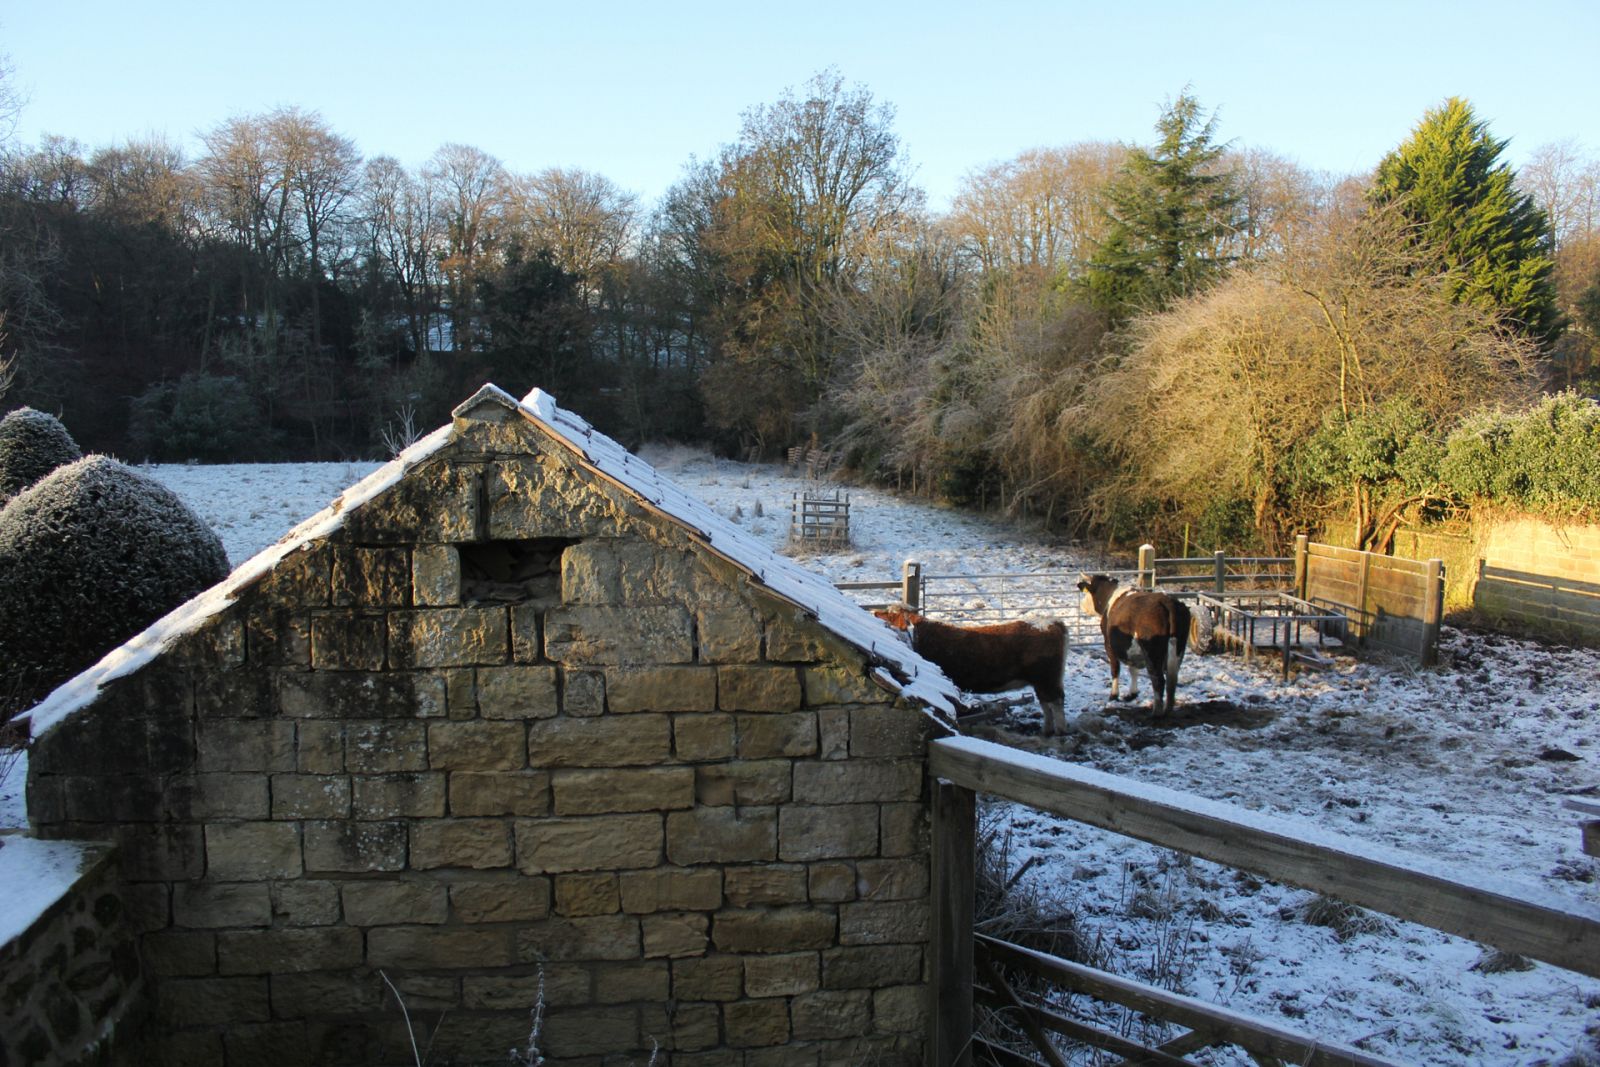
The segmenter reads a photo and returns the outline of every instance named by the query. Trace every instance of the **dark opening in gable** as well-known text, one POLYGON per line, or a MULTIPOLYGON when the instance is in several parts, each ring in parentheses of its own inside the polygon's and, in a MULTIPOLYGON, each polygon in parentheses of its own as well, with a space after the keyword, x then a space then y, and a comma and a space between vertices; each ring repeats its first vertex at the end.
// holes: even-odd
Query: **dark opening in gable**
POLYGON ((553 602, 559 600, 561 553, 577 540, 565 538, 537 538, 539 539, 493 541, 460 545, 462 599, 464 604, 542 601, 553 602))

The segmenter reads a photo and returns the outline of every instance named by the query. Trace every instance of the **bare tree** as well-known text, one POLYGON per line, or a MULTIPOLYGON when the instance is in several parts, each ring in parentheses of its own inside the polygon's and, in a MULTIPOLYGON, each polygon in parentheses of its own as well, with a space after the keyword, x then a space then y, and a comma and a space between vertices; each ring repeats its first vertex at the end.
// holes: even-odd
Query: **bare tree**
POLYGON ((637 197, 624 191, 602 175, 578 169, 551 168, 510 181, 511 223, 535 247, 549 248, 559 266, 593 284, 603 268, 620 260, 633 238, 637 219, 637 197))
POLYGON ((322 349, 320 290, 324 275, 323 253, 331 228, 344 220, 345 204, 354 193, 361 160, 353 141, 332 131, 318 114, 304 112, 294 107, 272 112, 267 121, 267 130, 282 171, 282 180, 290 206, 296 216, 299 241, 304 250, 311 293, 313 350, 322 349))
POLYGON ((1517 173, 1517 183, 1547 215, 1557 250, 1571 240, 1594 232, 1600 222, 1600 160, 1586 159, 1576 141, 1569 139, 1542 145, 1533 152, 1528 163, 1517 173))
POLYGON ((432 187, 411 175, 393 157, 381 156, 368 161, 363 174, 359 206, 364 252, 370 269, 382 272, 398 289, 407 318, 412 350, 420 356, 434 347, 429 338, 429 322, 438 300, 439 279, 435 251, 443 242, 432 198, 432 187))
POLYGON ((443 242, 439 257, 448 292, 453 329, 452 348, 458 352, 472 349, 474 287, 481 268, 497 243, 506 200, 506 174, 499 160, 475 147, 452 143, 440 147, 423 170, 423 179, 431 188, 430 194, 443 242))
POLYGON ((88 167, 94 209, 108 217, 133 225, 157 225, 177 234, 192 235, 199 225, 200 188, 180 149, 162 138, 132 139, 119 146, 100 149, 91 157, 88 167))

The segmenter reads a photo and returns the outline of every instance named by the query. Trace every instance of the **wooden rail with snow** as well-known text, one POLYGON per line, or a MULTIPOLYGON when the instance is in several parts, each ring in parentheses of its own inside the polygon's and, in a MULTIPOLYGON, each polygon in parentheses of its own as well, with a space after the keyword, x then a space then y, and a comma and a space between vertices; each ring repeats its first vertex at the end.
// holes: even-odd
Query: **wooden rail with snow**
MULTIPOLYGON (((1233 1043, 1254 1054, 1309 1064, 1375 1064, 1387 1062, 1356 1049, 1319 1040, 1253 1017, 987 938, 974 940, 976 793, 981 792, 1303 888, 1594 977, 1600 977, 1600 908, 1488 878, 1471 878, 1431 862, 1294 821, 1250 812, 1230 805, 969 738, 951 738, 930 744, 930 772, 934 778, 934 965, 930 1041, 938 1066, 971 1063, 975 945, 988 958, 1044 976, 1068 987, 1188 1026, 1195 1035, 1188 1043, 1130 1053, 1147 1062, 1170 1062, 1185 1049, 1217 1042, 1233 1043)), ((1052 1030, 1118 1051, 1110 1036, 1033 1007, 1027 1012, 1031 1028, 1052 1030)), ((1016 995, 991 983, 987 994, 1005 1003, 1016 995)))

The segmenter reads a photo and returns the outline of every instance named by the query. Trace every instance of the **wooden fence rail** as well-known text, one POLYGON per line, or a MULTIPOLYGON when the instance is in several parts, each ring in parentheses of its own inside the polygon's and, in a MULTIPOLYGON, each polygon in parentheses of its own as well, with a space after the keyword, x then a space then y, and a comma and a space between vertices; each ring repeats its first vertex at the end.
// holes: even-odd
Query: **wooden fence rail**
MULTIPOLYGON (((1466 875, 1431 862, 1310 826, 970 738, 949 738, 930 745, 930 773, 938 779, 934 803, 934 912, 937 918, 931 1042, 939 1066, 970 1063, 967 1040, 972 1034, 972 920, 974 905, 974 794, 981 792, 1320 893, 1591 976, 1600 977, 1600 909, 1551 894, 1466 875), (957 976, 938 968, 959 967, 957 976)), ((1364 1053, 1258 1023, 1252 1028, 1216 1006, 1195 1002, 1182 1005, 1175 1021, 1225 1035, 1222 1039, 1260 1054, 1321 1063, 1380 1063, 1364 1053), (1301 1042, 1293 1053, 1283 1041, 1301 1042)), ((1166 994, 1152 988, 1139 991, 1145 1005, 1166 994)))

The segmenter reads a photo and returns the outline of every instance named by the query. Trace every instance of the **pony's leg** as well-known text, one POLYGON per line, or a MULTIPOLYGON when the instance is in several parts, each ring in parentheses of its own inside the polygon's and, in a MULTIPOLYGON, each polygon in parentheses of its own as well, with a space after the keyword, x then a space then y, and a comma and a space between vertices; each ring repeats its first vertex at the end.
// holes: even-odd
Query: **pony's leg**
POLYGON ((1048 736, 1066 733, 1066 728, 1064 714, 1064 701, 1060 698, 1040 698, 1044 718, 1043 733, 1048 736))
MULTIPOLYGON (((1113 670, 1119 674, 1119 666, 1125 666, 1128 674, 1129 688, 1127 699, 1134 700, 1138 698, 1138 675, 1131 658, 1132 636, 1118 631, 1113 631, 1109 641, 1116 651, 1113 670)), ((1117 697, 1117 684, 1113 683, 1113 698, 1117 697)))
POLYGON ((1110 700, 1119 700, 1121 670, 1117 648, 1112 634, 1108 632, 1105 636, 1105 647, 1111 675, 1110 700))
POLYGON ((1139 642, 1146 659, 1153 690, 1152 712, 1156 717, 1164 714, 1165 675, 1167 638, 1154 638, 1139 642))

